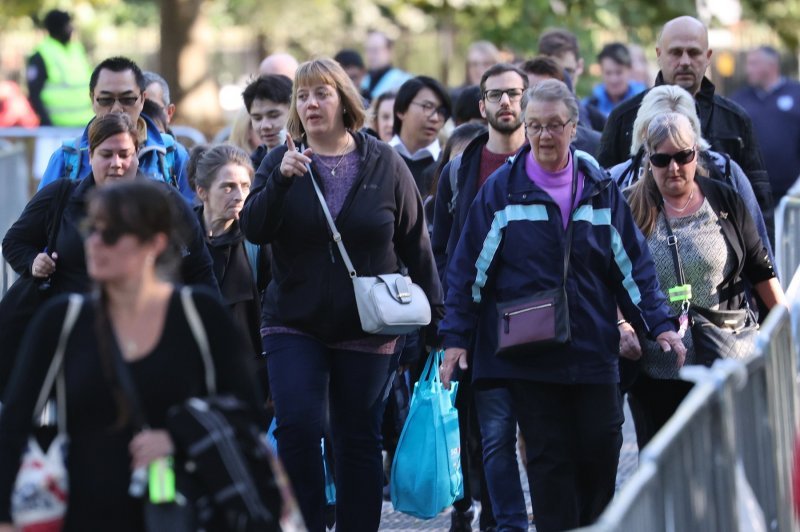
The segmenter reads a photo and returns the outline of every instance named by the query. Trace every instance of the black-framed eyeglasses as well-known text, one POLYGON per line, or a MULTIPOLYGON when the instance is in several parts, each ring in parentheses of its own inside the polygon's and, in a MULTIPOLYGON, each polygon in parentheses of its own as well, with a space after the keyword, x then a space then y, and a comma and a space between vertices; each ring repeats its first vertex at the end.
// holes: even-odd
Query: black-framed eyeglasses
POLYGON ((668 167, 673 158, 678 165, 685 165, 695 160, 696 152, 695 148, 688 148, 672 154, 660 153, 653 153, 649 155, 649 160, 651 165, 658 168, 663 168, 668 167))
POLYGON ((564 132, 565 127, 573 121, 568 119, 565 123, 553 123, 545 125, 537 124, 534 123, 525 125, 529 135, 536 137, 541 135, 545 130, 552 136, 558 135, 564 132))
POLYGON ((443 120, 447 120, 449 117, 449 112, 446 106, 437 106, 431 102, 420 102, 412 101, 411 103, 418 106, 422 108, 424 113, 430 118, 434 118, 434 115, 439 115, 443 120))
POLYGON ((95 100, 99 106, 104 107, 112 107, 117 100, 123 107, 129 107, 135 105, 142 95, 140 94, 136 96, 124 96, 118 97, 104 96, 95 98, 95 100))
POLYGON ((512 88, 508 89, 497 89, 487 90, 483 93, 486 100, 492 103, 497 103, 501 100, 503 95, 506 94, 511 102, 515 102, 521 100, 524 90, 519 88, 512 88))
POLYGON ((95 222, 85 219, 79 226, 80 233, 85 240, 94 234, 99 234, 100 237, 103 243, 108 246, 114 246, 119 240, 123 236, 129 232, 121 228, 103 227, 98 226, 95 222))

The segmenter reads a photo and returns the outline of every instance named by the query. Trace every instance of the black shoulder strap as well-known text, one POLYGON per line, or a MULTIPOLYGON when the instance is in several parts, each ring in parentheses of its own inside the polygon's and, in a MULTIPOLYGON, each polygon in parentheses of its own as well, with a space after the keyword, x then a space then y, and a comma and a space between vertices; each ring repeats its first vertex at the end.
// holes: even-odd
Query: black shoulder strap
POLYGON ((668 246, 672 252, 672 256, 678 283, 682 286, 686 284, 685 276, 683 270, 678 248, 678 243, 677 238, 672 231, 670 222, 663 209, 663 203, 657 208, 664 216, 665 224, 668 236, 667 241, 668 246))
POLYGON ((573 223, 573 211, 577 199, 578 173, 578 158, 574 156, 574 151, 572 155, 573 163, 573 170, 572 183, 571 200, 568 218, 566 234, 566 247, 564 256, 563 281, 563 287, 566 288, 566 284, 567 278, 572 245, 573 223))
POLYGON ((50 229, 47 242, 48 250, 51 254, 55 249, 55 245, 59 231, 65 207, 70 197, 70 192, 72 191, 74 182, 70 179, 62 178, 61 186, 56 197, 54 216, 51 221, 50 229))

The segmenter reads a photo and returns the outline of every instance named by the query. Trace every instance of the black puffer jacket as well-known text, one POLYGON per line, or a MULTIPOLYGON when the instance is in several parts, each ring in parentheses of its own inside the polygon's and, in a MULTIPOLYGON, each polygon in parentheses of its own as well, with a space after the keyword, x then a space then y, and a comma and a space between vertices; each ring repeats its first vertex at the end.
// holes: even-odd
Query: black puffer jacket
MULTIPOLYGON (((703 137, 710 143, 714 151, 727 154, 741 166, 749 179, 768 226, 771 226, 772 197, 770 184, 757 141, 753 133, 752 124, 746 112, 736 103, 715 93, 715 87, 707 78, 703 78, 700 89, 695 97, 697 112, 700 119, 703 137)), ((621 103, 610 114, 602 136, 598 159, 603 168, 609 168, 630 158, 631 139, 634 122, 643 98, 650 91, 646 91, 621 103)), ((655 81, 657 86, 666 84, 660 71, 655 81)))
MULTIPOLYGON (((287 148, 282 146, 272 149, 257 171, 252 192, 248 197, 240 217, 240 224, 247 239, 257 244, 271 243, 273 258, 272 280, 267 288, 263 303, 262 324, 266 326, 288 326, 310 334, 327 343, 363 337, 356 306, 352 283, 331 234, 308 173, 300 177, 286 178, 280 173, 279 165, 287 148)), ((401 264, 406 266, 410 276, 426 293, 432 308, 433 332, 443 309, 441 289, 423 213, 421 198, 410 172, 398 154, 389 146, 363 133, 354 133, 360 160, 359 173, 335 222, 358 275, 365 276, 398 272, 401 264)))

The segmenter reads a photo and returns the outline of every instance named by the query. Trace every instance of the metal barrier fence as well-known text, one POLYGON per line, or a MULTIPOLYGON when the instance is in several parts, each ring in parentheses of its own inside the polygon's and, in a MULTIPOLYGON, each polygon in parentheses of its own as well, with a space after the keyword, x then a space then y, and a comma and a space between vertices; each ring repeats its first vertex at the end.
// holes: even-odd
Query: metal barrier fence
POLYGON ((800 266, 800 180, 798 180, 783 199, 782 198, 775 213, 775 224, 776 246, 775 253, 778 270, 781 276, 782 286, 786 288, 791 278, 791 274, 800 266))
POLYGON ((640 465, 594 526, 583 529, 590 532, 665 531, 720 531, 799 530, 793 511, 791 481, 795 432, 798 426, 797 367, 800 327, 800 274, 798 270, 787 294, 791 302, 791 313, 785 306, 774 309, 764 322, 754 356, 744 363, 730 360, 717 361, 712 368, 686 367, 681 375, 697 383, 673 417, 640 454, 640 465))
POLYGON ((3 192, 0 196, 0 239, 17 218, 28 201, 29 197, 28 188, 28 163, 25 148, 19 145, 8 143, 4 143, 0 148, 0 188, 3 192))

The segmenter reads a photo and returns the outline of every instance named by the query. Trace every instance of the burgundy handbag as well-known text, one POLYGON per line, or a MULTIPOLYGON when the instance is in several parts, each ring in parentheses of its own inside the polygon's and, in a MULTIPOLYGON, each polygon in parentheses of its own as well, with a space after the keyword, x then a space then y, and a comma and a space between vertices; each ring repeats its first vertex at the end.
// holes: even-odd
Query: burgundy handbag
MULTIPOLYGON (((498 326, 498 339, 497 356, 503 358, 517 358, 521 356, 534 355, 540 350, 569 344, 571 340, 568 300, 566 292, 566 283, 572 244, 573 221, 571 215, 567 225, 562 284, 559 287, 538 292, 529 296, 497 304, 498 326)), ((577 162, 573 158, 572 205, 574 207, 577 191, 577 162)))

